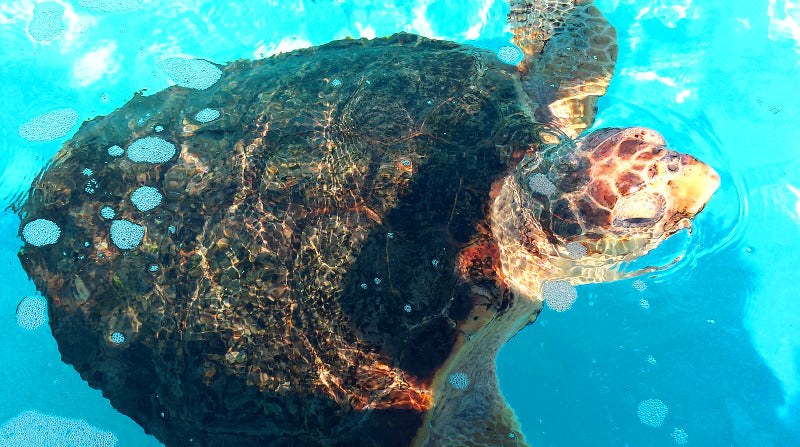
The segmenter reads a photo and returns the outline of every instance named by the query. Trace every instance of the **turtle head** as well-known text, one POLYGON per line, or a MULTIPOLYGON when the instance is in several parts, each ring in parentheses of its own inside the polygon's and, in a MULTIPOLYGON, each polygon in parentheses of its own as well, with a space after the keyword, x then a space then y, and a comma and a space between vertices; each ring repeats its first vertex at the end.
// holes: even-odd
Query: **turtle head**
POLYGON ((691 227, 691 219, 703 209, 719 185, 721 179, 712 168, 693 157, 667 148, 663 137, 654 130, 638 127, 603 129, 591 133, 577 141, 577 153, 582 154, 588 161, 587 184, 573 195, 580 220, 586 222, 586 229, 597 233, 601 238, 627 240, 635 237, 652 240, 656 244, 680 230, 691 227))
POLYGON ((712 168, 693 157, 669 149, 661 135, 649 128, 600 128, 575 140, 547 147, 520 163, 513 175, 519 213, 515 219, 522 245, 534 257, 545 259, 551 271, 550 278, 569 277, 575 282, 594 282, 615 280, 659 269, 655 267, 631 273, 620 273, 616 267, 645 254, 682 229, 691 229, 691 219, 703 209, 720 183, 720 178, 712 168))

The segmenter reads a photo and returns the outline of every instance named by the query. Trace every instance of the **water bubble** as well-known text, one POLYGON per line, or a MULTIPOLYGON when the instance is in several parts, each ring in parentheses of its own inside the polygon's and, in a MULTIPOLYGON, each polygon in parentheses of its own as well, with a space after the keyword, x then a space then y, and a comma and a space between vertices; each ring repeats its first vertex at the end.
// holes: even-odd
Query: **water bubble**
POLYGON ((89 176, 93 175, 93 171, 89 168, 85 168, 84 170, 83 168, 82 174, 85 176, 89 176))
POLYGON ((656 365, 657 362, 653 355, 648 355, 646 359, 648 363, 652 365, 656 365))
POLYGON ((575 259, 579 259, 587 255, 588 251, 584 245, 579 242, 569 242, 566 246, 569 256, 575 259))
POLYGON ((43 2, 38 4, 34 7, 33 14, 33 18, 30 24, 28 31, 31 37, 38 42, 49 42, 60 36, 66 29, 63 18, 65 10, 64 6, 56 2, 43 2))
POLYGON ((368 287, 366 283, 361 283, 360 287, 365 290, 368 288, 368 287))
POLYGON ((633 288, 640 292, 641 292, 647 289, 647 285, 646 284, 643 280, 638 279, 632 282, 632 284, 633 288))
POLYGON ((639 403, 637 410, 637 416, 643 424, 656 428, 662 425, 668 413, 668 407, 659 399, 649 399, 639 403))
POLYGON ((505 45, 497 50, 496 53, 497 58, 502 62, 506 64, 513 65, 517 65, 523 58, 523 54, 522 50, 518 47, 514 45, 505 45))
POLYGON ((646 299, 640 299, 640 303, 639 301, 640 307, 641 307, 646 310, 649 309, 650 305, 648 300, 646 299))
POLYGON ((214 84, 221 78, 222 72, 217 66, 205 60, 176 57, 170 57, 159 62, 159 66, 168 76, 172 80, 179 86, 200 90, 206 89, 214 84))
POLYGON ((550 196, 556 192, 556 187, 545 175, 540 173, 537 173, 530 176, 528 184, 532 191, 533 191, 546 196, 550 196))
POLYGON ((462 390, 468 386, 469 382, 467 375, 461 372, 452 374, 448 377, 448 381, 455 389, 462 390))
POLYGON ((161 204, 163 196, 156 188, 148 186, 142 186, 134 191, 131 195, 131 202, 141 211, 149 211, 161 204))
POLYGON ((686 445, 688 442, 688 436, 684 430, 679 428, 675 427, 672 433, 672 436, 676 444, 681 445, 686 445))
POLYGON ((19 126, 18 131, 19 136, 27 140, 40 142, 51 141, 64 136, 74 127, 78 120, 79 116, 77 112, 69 107, 48 112, 37 116, 19 126))
POLYGON ((337 87, 342 85, 342 81, 341 81, 338 79, 334 79, 331 81, 331 85, 334 87, 337 87))
POLYGON ((158 125, 154 127, 154 131, 158 133, 163 131, 164 130, 163 126, 159 125, 158 125))
POLYGON ((195 121, 202 123, 207 123, 215 120, 220 117, 221 113, 217 110, 209 108, 204 108, 198 112, 195 116, 195 121))
POLYGON ((577 290, 569 281, 559 280, 545 282, 542 286, 542 298, 550 308, 558 312, 563 312, 570 308, 577 298, 577 290))
POLYGON ((145 230, 144 226, 137 225, 126 220, 113 220, 110 231, 112 242, 121 249, 132 249, 138 246, 141 242, 143 238, 145 230))
POLYGON ((120 146, 116 145, 115 145, 108 148, 108 154, 115 157, 122 155, 124 151, 120 146))
POLYGON ((156 264, 149 266, 149 271, 152 272, 157 272, 159 269, 158 265, 154 265, 156 264))
POLYGON ((168 227, 168 231, 173 234, 176 232, 176 227, 171 225, 171 226, 168 227))
POLYGON ((394 237, 394 233, 390 232, 386 234, 388 239, 393 239, 394 237))
POLYGON ((436 267, 439 265, 440 261, 437 259, 433 259, 431 262, 432 266, 436 267))
POLYGON ((101 216, 106 219, 113 219, 115 216, 115 212, 111 207, 107 206, 106 206, 101 209, 101 216))
POLYGON ((22 235, 26 242, 37 247, 56 243, 60 236, 61 230, 56 223, 45 219, 37 219, 25 225, 22 232, 22 235))
POLYGON ((128 148, 127 155, 129 159, 135 162, 162 163, 166 162, 174 156, 176 151, 175 145, 160 138, 147 136, 134 141, 128 148))
POLYGON ((47 323, 48 319, 47 308, 47 303, 45 299, 37 296, 23 298, 18 304, 16 310, 16 316, 17 324, 21 327, 29 330, 33 330, 47 323))
POLYGON ((404 311, 408 313, 410 313, 412 310, 412 306, 410 304, 406 304, 404 307, 404 311))
POLYGON ((110 340, 116 344, 120 344, 124 342, 126 339, 125 335, 120 332, 116 331, 114 331, 110 336, 110 340))

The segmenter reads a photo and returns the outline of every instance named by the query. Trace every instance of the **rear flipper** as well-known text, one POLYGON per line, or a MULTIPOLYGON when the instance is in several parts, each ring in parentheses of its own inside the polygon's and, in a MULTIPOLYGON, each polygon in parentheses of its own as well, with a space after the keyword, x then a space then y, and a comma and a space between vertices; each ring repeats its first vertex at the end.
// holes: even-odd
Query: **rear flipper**
POLYGON ((595 6, 592 0, 509 0, 511 11, 508 16, 508 21, 514 36, 513 42, 521 48, 526 58, 519 64, 523 87, 533 103, 534 116, 539 122, 549 123, 573 139, 591 125, 595 117, 597 99, 605 93, 612 77, 617 56, 616 31, 595 6))

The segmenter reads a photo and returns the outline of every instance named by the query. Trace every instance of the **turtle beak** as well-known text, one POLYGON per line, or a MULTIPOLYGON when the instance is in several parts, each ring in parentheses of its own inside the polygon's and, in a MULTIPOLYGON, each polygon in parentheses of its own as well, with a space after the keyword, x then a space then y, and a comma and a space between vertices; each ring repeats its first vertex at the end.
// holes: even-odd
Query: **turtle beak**
POLYGON ((680 175, 672 179, 670 190, 673 200, 675 211, 691 218, 702 210, 720 185, 720 177, 714 169, 693 157, 686 154, 680 154, 682 169, 680 175))

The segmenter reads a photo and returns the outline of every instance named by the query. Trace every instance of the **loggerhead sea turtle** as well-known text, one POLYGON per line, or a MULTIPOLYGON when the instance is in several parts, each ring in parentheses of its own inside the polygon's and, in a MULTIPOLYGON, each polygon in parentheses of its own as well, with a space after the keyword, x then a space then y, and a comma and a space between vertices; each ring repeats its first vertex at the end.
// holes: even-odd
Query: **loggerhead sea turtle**
POLYGON ((509 21, 525 58, 517 65, 504 64, 491 51, 407 34, 372 40, 345 40, 256 61, 236 61, 220 67, 220 79, 202 89, 174 86, 148 97, 138 95, 114 113, 85 122, 35 182, 21 210, 22 264, 48 301, 50 324, 64 361, 70 363, 119 410, 169 446, 353 446, 526 445, 518 424, 500 393, 494 369, 498 348, 542 311, 544 297, 556 308, 569 306, 574 285, 631 277, 615 267, 645 253, 682 228, 703 208, 720 182, 714 170, 690 156, 671 151, 657 132, 642 128, 600 129, 573 140, 593 122, 596 100, 608 86, 616 55, 615 32, 589 0, 512 1, 509 21))

